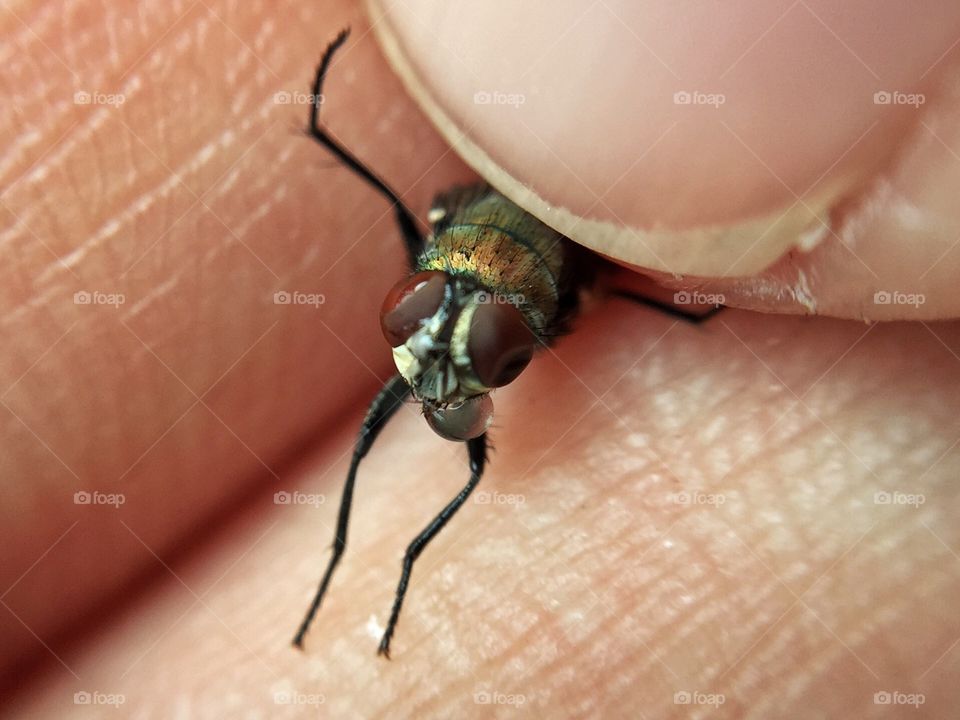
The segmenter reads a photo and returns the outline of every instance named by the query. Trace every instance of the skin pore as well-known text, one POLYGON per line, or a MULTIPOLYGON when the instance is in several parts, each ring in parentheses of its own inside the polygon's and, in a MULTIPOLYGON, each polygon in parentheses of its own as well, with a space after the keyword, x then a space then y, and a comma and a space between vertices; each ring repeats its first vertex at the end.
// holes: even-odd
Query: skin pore
MULTIPOLYGON (((0 668, 22 687, 7 704, 13 714, 55 717, 74 710, 75 691, 124 695, 123 712, 164 715, 177 705, 199 716, 223 716, 225 707, 277 715, 277 693, 299 699, 314 716, 489 717, 493 702, 536 716, 685 717, 675 693, 724 696, 716 716, 882 716, 877 692, 923 693, 925 713, 944 717, 957 703, 960 625, 950 608, 960 586, 957 479, 960 333, 954 323, 957 290, 931 284, 923 308, 901 308, 916 321, 877 324, 729 310, 695 328, 620 299, 595 300, 574 330, 497 395, 490 463, 480 489, 418 561, 388 664, 374 655, 407 544, 468 479, 464 448, 437 438, 412 405, 397 415, 361 467, 347 552, 301 654, 288 644, 325 565, 341 483, 364 408, 392 367, 376 318, 381 300, 403 272, 403 254, 389 208, 300 133, 308 108, 300 100, 326 41, 345 24, 354 30, 326 90, 324 121, 423 217, 437 190, 475 178, 413 104, 377 47, 362 8, 346 1, 278 10, 231 3, 147 8, 77 4, 73 13, 38 3, 7 10, 3 30, 12 50, 6 92, 15 99, 4 116, 2 309, 3 530, 0 668), (75 504, 75 492, 123 495, 121 506, 75 504), (125 94, 121 105, 73 102, 77 91, 125 94), (123 304, 76 304, 76 292, 123 294, 123 304), (275 304, 277 291, 303 293, 302 304, 275 304), (275 503, 275 493, 296 493, 295 503, 275 503)), ((792 263, 817 263, 821 280, 842 249, 827 244, 792 263)), ((894 243, 875 249, 856 246, 870 264, 903 265, 894 243)), ((862 317, 861 285, 849 301, 826 299, 841 317, 862 317)), ((911 245, 932 264, 950 245, 911 245)), ((933 165, 944 172, 956 164, 945 150, 933 165)))

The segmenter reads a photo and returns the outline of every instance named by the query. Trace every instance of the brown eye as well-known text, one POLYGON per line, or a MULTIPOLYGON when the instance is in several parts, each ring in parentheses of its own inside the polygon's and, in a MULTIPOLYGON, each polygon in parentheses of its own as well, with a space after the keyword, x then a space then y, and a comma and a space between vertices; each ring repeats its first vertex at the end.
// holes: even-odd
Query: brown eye
POLYGON ((403 344, 420 328, 420 321, 432 317, 443 302, 447 277, 444 273, 437 271, 424 271, 398 282, 388 293, 381 308, 380 317, 382 333, 392 348, 403 344))
POLYGON ((517 377, 531 360, 537 342, 535 337, 527 325, 521 312, 514 306, 506 302, 492 302, 478 305, 472 319, 468 342, 468 351, 474 372, 479 380, 488 388, 500 387, 509 383, 517 377))

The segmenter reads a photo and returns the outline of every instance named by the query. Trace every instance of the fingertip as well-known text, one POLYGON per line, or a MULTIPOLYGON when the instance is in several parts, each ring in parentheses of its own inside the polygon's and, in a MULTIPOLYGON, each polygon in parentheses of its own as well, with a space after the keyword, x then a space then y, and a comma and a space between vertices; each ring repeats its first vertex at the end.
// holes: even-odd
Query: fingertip
MULTIPOLYGON (((497 6, 419 0, 387 9, 377 0, 369 0, 378 34, 395 69, 444 136, 478 172, 516 202, 576 241, 628 264, 674 276, 743 278, 766 270, 792 252, 801 256, 828 240, 848 247, 823 256, 850 256, 834 276, 864 263, 863 246, 877 236, 897 238, 895 225, 862 237, 838 223, 837 207, 868 203, 880 176, 897 171, 908 145, 940 96, 943 77, 955 68, 950 50, 960 23, 960 7, 942 2, 922 17, 905 7, 846 4, 841 10, 829 2, 743 4, 736 10, 660 2, 606 2, 588 10, 528 4, 512 8, 508 19, 497 6), (884 102, 892 94, 929 96, 923 104, 884 102)), ((905 280, 881 260, 866 260, 871 266, 857 292, 905 280)), ((945 251, 938 235, 933 243, 916 245, 920 257, 945 251)), ((823 301, 816 308, 853 306, 823 301)), ((871 254, 897 255, 888 247, 871 254)))

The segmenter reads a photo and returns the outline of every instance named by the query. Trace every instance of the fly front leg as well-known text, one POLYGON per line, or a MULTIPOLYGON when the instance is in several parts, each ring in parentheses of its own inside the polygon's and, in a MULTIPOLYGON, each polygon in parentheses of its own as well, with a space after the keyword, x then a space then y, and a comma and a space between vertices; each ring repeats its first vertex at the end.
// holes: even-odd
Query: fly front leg
POLYGON ((480 480, 485 467, 487 443, 485 434, 476 438, 466 441, 471 475, 469 480, 463 489, 409 545, 404 556, 401 576, 396 592, 395 599, 386 629, 377 652, 389 658, 390 643, 396 627, 414 563, 431 539, 436 536, 467 499, 480 480))
POLYGON ((399 374, 391 378, 381 390, 371 404, 363 421, 355 446, 350 466, 344 486, 339 511, 337 526, 333 544, 333 553, 313 600, 293 640, 295 646, 302 648, 304 636, 317 612, 328 587, 333 573, 345 549, 349 518, 356 475, 360 461, 367 454, 381 430, 401 406, 410 391, 409 386, 399 374))
POLYGON ((418 228, 414 215, 393 190, 360 160, 330 135, 328 131, 320 124, 319 115, 324 80, 334 54, 344 43, 349 35, 349 29, 343 29, 328 46, 323 55, 314 81, 307 133, 326 148, 347 167, 387 199, 394 207, 396 218, 407 252, 409 264, 412 270, 416 265, 417 259, 423 251, 424 239, 418 228))

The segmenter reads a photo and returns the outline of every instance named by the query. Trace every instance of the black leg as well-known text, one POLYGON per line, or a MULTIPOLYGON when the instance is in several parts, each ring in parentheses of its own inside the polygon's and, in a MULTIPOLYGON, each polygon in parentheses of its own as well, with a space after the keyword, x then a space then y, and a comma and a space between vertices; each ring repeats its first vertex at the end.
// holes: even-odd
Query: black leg
POLYGON ((377 653, 389 657, 390 644, 399 616, 414 562, 429 542, 446 524, 467 499, 481 478, 486 460, 486 435, 466 441, 468 452, 471 476, 464 488, 409 545, 404 556, 401 576, 397 589, 390 617, 377 653))
POLYGON ((335 538, 333 544, 333 553, 315 596, 293 640, 295 646, 302 648, 304 636, 318 610, 334 571, 345 549, 348 525, 355 479, 360 461, 366 455, 381 430, 401 406, 410 389, 405 380, 398 374, 388 381, 371 404, 363 421, 355 446, 351 463, 344 486, 339 512, 335 538))
POLYGON ((715 315, 726 307, 718 304, 704 312, 697 314, 680 308, 630 291, 617 289, 613 290, 610 294, 644 305, 668 315, 692 324, 702 323, 715 315))
POLYGON ((390 201, 396 211, 396 217, 407 251, 411 268, 415 267, 416 261, 423 250, 424 241, 412 213, 404 204, 397 194, 349 151, 330 136, 321 126, 319 120, 320 100, 322 96, 322 88, 326 73, 335 52, 343 45, 349 34, 349 29, 343 29, 328 46, 321 60, 313 85, 313 100, 311 104, 309 124, 307 130, 308 134, 327 148, 345 165, 390 201))

